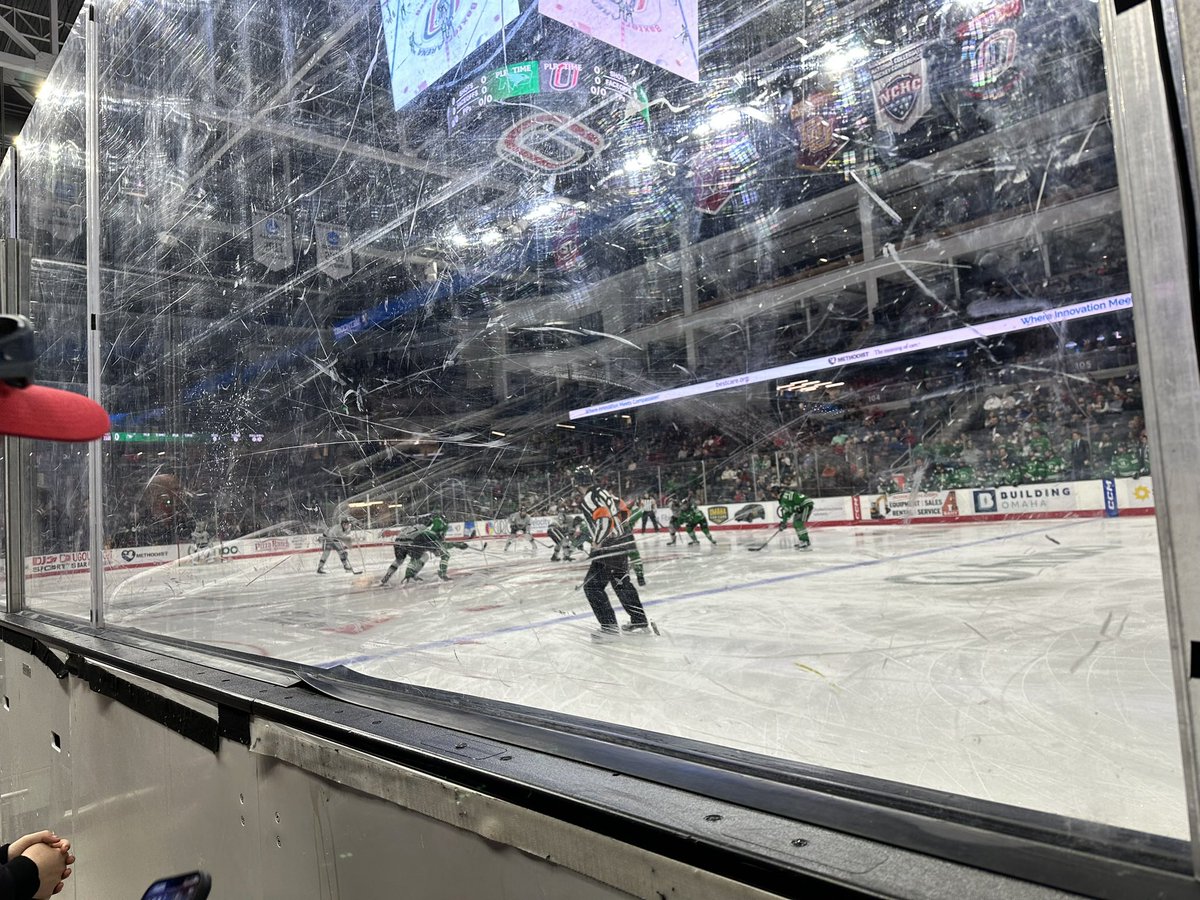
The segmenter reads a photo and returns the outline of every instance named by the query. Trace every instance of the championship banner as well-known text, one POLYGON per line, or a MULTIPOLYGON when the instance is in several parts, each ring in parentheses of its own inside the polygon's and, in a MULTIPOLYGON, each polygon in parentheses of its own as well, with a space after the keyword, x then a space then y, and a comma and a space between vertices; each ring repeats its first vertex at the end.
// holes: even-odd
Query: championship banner
POLYGON ((905 133, 932 108, 928 80, 928 65, 924 55, 924 44, 913 44, 869 65, 877 122, 880 129, 896 133, 905 133))
POLYGON ((796 166, 800 170, 817 171, 825 167, 849 142, 848 136, 842 134, 842 113, 836 93, 821 90, 793 102, 789 114, 798 142, 796 166))
POLYGON ((253 258, 270 272, 290 268, 293 264, 293 248, 292 225, 290 216, 283 214, 273 214, 262 215, 256 211, 251 211, 255 222, 253 232, 253 258))
POLYGON ((331 278, 340 279, 353 275, 353 262, 352 253, 346 248, 349 243, 349 235, 345 227, 326 223, 316 223, 317 245, 317 264, 319 269, 331 278))
POLYGON ((573 0, 539 0, 539 13, 693 82, 699 82, 698 40, 698 0, 573 0))
POLYGON ((1022 77, 1016 65, 1019 48, 1019 37, 1013 25, 1023 12, 1023 0, 1004 0, 956 27, 956 35, 962 43, 961 57, 967 69, 968 87, 967 96, 975 99, 992 100, 1001 99, 1009 94, 1022 77))
POLYGON ((759 159, 758 151, 745 135, 735 134, 717 138, 688 160, 692 172, 695 195, 695 208, 701 212, 715 213, 721 210, 738 191, 751 174, 759 159))
POLYGON ((582 267, 583 260, 581 235, 578 217, 572 213, 563 225, 556 231, 552 241, 552 256, 555 268, 562 271, 573 271, 582 267))

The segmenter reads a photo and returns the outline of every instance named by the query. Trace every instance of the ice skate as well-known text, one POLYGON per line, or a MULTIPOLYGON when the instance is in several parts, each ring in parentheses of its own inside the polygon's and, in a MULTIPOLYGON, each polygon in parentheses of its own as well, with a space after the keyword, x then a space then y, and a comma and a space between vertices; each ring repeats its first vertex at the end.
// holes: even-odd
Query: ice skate
POLYGON ((627 634, 636 635, 648 635, 658 633, 652 629, 653 627, 649 621, 637 623, 633 622, 627 623, 621 626, 621 631, 627 634))
POLYGON ((319 565, 316 571, 317 574, 327 574, 325 569, 323 565, 319 565))
POLYGON ((454 580, 446 574, 442 573, 439 573, 438 577, 440 581, 446 582, 454 580))
POLYGON ((693 539, 688 542, 688 546, 697 546, 700 544, 700 540, 693 539))
POLYGON ((607 643, 620 639, 621 631, 616 624, 611 625, 603 625, 598 629, 591 633, 591 639, 596 642, 607 643))
POLYGON ((646 586, 646 581, 644 577, 640 575, 636 577, 638 586, 646 586))
POLYGON ((810 543, 806 542, 797 543, 795 549, 799 551, 811 551, 812 548, 810 543))

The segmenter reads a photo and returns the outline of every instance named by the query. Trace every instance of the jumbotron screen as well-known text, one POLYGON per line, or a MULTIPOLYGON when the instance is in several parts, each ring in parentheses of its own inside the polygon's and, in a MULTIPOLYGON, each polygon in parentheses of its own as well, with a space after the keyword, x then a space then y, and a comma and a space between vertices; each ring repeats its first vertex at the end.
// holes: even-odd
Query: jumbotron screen
POLYGON ((403 0, 381 0, 382 17, 389 62, 392 93, 395 109, 402 108, 516 18, 519 13, 518 0, 403 0))

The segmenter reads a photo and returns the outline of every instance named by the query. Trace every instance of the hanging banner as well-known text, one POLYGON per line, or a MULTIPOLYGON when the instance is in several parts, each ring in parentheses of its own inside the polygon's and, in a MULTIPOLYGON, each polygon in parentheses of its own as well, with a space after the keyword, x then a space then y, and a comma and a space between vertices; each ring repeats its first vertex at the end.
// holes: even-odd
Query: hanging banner
POLYGON ((1017 64, 1019 49, 1019 37, 1014 26, 1023 11, 1023 0, 1004 0, 956 27, 956 34, 962 44, 961 57, 967 69, 968 87, 966 91, 967 96, 975 99, 992 100, 1002 99, 1013 90, 1022 76, 1017 64))
POLYGON ((538 9, 540 14, 565 24, 583 33, 694 82, 699 82, 698 39, 698 0, 572 0, 539 0, 538 9))
POLYGON ((350 240, 347 229, 342 226, 325 223, 316 223, 315 227, 317 238, 317 267, 325 274, 332 278, 338 279, 347 277, 353 274, 353 255, 347 248, 350 240))
POLYGON ((880 129, 896 133, 904 133, 910 130, 916 122, 930 110, 931 104, 924 44, 914 44, 869 65, 875 104, 876 120, 880 129))
POLYGON ((266 216, 254 210, 253 249, 254 259, 270 271, 275 271, 290 268, 293 264, 293 244, 291 219, 288 215, 272 213, 266 216))
POLYGON ((553 240, 553 257, 555 268, 565 271, 572 271, 582 267, 581 238, 578 219, 572 215, 553 240))
POLYGON ((789 114, 798 142, 796 166, 800 170, 817 171, 825 167, 849 142, 849 137, 842 133, 841 110, 836 93, 828 91, 819 91, 798 99, 792 104, 789 114))
POLYGON ((751 175, 760 158, 756 147, 743 134, 724 135, 713 141, 689 159, 688 164, 692 172, 695 195, 695 208, 705 213, 716 213, 722 209, 751 175))
POLYGON ((51 227, 52 238, 61 241, 70 241, 82 233, 84 220, 84 206, 81 199, 82 190, 75 184, 64 181, 57 181, 54 185, 51 227))

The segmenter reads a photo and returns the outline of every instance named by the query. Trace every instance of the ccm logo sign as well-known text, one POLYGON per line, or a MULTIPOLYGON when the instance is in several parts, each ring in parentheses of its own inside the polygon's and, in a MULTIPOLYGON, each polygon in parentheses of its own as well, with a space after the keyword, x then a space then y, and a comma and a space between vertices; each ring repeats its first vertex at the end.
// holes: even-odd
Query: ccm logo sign
POLYGON ((1106 479, 1102 480, 1105 511, 1106 516, 1111 517, 1115 517, 1119 514, 1115 481, 1111 479, 1106 479))

